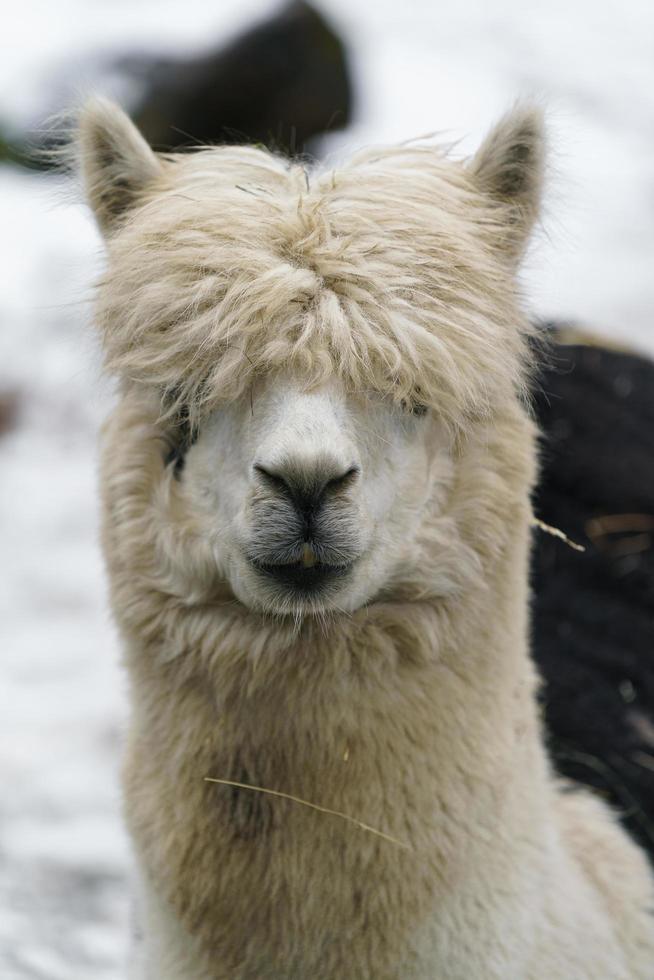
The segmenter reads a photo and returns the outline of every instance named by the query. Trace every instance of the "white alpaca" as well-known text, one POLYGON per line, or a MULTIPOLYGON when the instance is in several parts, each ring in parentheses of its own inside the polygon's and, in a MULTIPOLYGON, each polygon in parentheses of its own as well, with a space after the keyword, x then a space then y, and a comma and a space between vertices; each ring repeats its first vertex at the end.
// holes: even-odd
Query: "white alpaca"
POLYGON ((527 647, 529 496, 535 473, 534 429, 522 402, 526 325, 515 298, 515 268, 537 211, 542 169, 541 123, 537 112, 519 109, 500 123, 470 163, 457 163, 430 145, 367 152, 340 170, 310 173, 257 149, 222 148, 157 158, 115 106, 94 102, 83 114, 79 146, 88 195, 108 242, 108 266, 97 300, 108 369, 122 378, 121 399, 103 437, 104 545, 130 679, 133 710, 125 773, 126 812, 140 867, 143 942, 134 976, 157 980, 646 980, 654 976, 654 886, 645 859, 598 800, 556 782, 545 754, 535 696, 537 680, 527 647), (283 797, 205 781, 205 776, 267 788, 340 812, 387 836, 283 797))

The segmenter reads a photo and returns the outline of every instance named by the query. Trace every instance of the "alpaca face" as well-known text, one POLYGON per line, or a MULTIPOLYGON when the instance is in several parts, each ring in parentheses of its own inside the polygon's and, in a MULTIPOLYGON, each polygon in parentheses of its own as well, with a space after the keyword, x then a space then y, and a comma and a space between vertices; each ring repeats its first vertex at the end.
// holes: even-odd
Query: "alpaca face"
POLYGON ((249 395, 211 414, 186 456, 179 477, 179 492, 195 516, 202 537, 211 542, 218 568, 240 600, 251 607, 277 612, 355 609, 390 587, 415 559, 418 536, 446 444, 445 433, 431 414, 419 403, 400 405, 374 394, 351 396, 337 380, 307 391, 295 380, 277 376, 257 384, 249 395))
POLYGON ((106 368, 123 380, 120 437, 105 458, 112 490, 108 536, 122 566, 144 577, 143 584, 190 605, 226 592, 251 608, 292 614, 355 609, 379 597, 443 596, 474 564, 483 533, 481 520, 465 546, 450 504, 464 449, 492 419, 510 416, 524 381, 526 324, 516 304, 515 269, 537 211, 542 171, 540 114, 519 108, 496 126, 471 162, 452 160, 442 148, 420 145, 370 150, 337 169, 311 171, 255 147, 222 147, 174 156, 157 156, 116 106, 92 103, 81 120, 79 146, 86 191, 107 242, 107 270, 98 294, 97 319, 102 334, 106 368), (175 418, 185 434, 164 465, 160 446, 175 438, 175 418))

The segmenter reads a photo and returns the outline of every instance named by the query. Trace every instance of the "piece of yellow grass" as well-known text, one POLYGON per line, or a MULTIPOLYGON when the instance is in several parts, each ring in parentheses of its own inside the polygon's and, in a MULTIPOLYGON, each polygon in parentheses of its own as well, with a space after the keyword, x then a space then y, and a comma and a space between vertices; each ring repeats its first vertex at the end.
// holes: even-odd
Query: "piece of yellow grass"
POLYGON ((345 813, 316 804, 285 792, 257 786, 223 778, 204 777, 206 782, 214 783, 257 792, 288 800, 325 814, 338 817, 356 826, 360 829, 379 837, 393 844, 408 850, 413 850, 408 844, 385 833, 345 813))
POLYGON ((583 552, 586 550, 584 546, 577 543, 572 540, 563 532, 559 529, 550 525, 535 517, 532 517, 532 524, 537 527, 542 531, 561 540, 574 550, 579 552, 583 552))

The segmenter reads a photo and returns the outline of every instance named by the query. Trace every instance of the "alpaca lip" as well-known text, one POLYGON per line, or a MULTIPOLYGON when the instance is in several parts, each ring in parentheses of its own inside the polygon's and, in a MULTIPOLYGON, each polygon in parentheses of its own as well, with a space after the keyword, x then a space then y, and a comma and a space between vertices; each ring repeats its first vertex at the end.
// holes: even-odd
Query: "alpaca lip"
POLYGON ((318 561, 308 566, 304 561, 300 561, 288 564, 276 564, 254 561, 253 565, 257 571, 283 585, 300 591, 307 592, 317 590, 335 579, 341 578, 348 574, 354 562, 338 565, 318 561))

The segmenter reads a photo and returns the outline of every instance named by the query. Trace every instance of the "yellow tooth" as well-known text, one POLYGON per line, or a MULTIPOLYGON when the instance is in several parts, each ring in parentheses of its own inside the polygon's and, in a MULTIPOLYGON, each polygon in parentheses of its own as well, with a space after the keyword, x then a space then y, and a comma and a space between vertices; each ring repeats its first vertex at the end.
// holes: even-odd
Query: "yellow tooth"
POLYGON ((303 548, 302 557, 302 563, 305 568, 310 568, 316 565, 317 560, 316 556, 311 547, 308 543, 305 543, 303 548))

